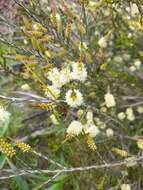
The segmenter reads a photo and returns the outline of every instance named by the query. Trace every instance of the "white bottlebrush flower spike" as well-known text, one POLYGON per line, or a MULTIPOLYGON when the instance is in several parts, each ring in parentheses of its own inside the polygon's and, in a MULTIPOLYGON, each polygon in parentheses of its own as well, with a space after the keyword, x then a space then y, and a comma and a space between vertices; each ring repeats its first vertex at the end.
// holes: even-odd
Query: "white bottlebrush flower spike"
POLYGON ((92 111, 88 111, 86 115, 86 119, 87 121, 91 121, 92 123, 93 119, 93 112, 92 111))
POLYGON ((134 66, 138 69, 140 69, 141 65, 141 61, 139 60, 135 60, 134 62, 134 66))
POLYGON ((67 130, 67 134, 70 135, 76 135, 76 136, 80 134, 82 132, 83 126, 81 122, 74 120, 74 122, 73 120, 69 126, 68 126, 67 130))
POLYGON ((139 14, 138 6, 134 3, 131 3, 131 7, 130 12, 132 16, 137 16, 135 15, 139 14))
POLYGON ((92 138, 93 137, 97 136, 100 132, 97 126, 93 124, 86 126, 85 129, 85 134, 89 134, 92 138))
POLYGON ((29 42, 25 39, 24 38, 23 42, 26 46, 28 43, 29 42))
POLYGON ((106 133, 107 137, 113 137, 114 133, 113 129, 109 128, 106 130, 106 133))
POLYGON ((67 91, 66 96, 66 100, 67 104, 71 106, 72 107, 76 107, 80 106, 84 103, 83 99, 83 95, 81 94, 79 90, 73 89, 71 89, 67 91))
POLYGON ((58 99, 58 98, 60 95, 60 90, 54 86, 52 84, 51 86, 47 86, 47 91, 45 93, 46 96, 51 99, 58 99))
POLYGON ((62 86, 60 78, 61 75, 59 70, 57 69, 59 68, 54 68, 49 72, 48 73, 48 78, 52 83, 55 87, 60 88, 62 86))
POLYGON ((1 106, 0 107, 0 124, 5 124, 6 122, 10 122, 9 121, 11 114, 7 111, 1 106))
POLYGON ((116 103, 114 97, 111 93, 107 92, 109 93, 105 94, 104 99, 105 99, 105 103, 108 108, 113 107, 117 104, 116 103))
POLYGON ((68 68, 63 68, 60 72, 60 81, 61 85, 65 85, 65 84, 70 82, 71 78, 71 76, 70 69, 68 68))
POLYGON ((37 23, 35 23, 34 25, 33 23, 32 29, 36 31, 40 28, 39 27, 37 23))
POLYGON ((98 45, 102 48, 106 48, 107 46, 107 41, 106 37, 101 37, 98 42, 98 45))
POLYGON ((89 1, 89 5, 87 6, 92 7, 93 7, 97 5, 97 2, 91 1, 89 1))
POLYGON ((78 80, 82 82, 84 82, 86 80, 87 76, 87 71, 84 64, 81 62, 73 62, 72 65, 72 69, 71 78, 74 80, 78 80))
POLYGON ((131 190, 131 188, 129 184, 122 184, 121 186, 121 190, 131 190))
POLYGON ((67 68, 65 68, 60 71, 59 70, 58 68, 53 68, 48 74, 48 78, 52 83, 55 87, 60 88, 67 83, 70 82, 71 78, 70 70, 67 68))
POLYGON ((119 120, 124 120, 126 116, 124 112, 119 112, 121 113, 117 113, 119 114, 117 115, 119 120))
POLYGON ((129 70, 132 72, 136 71, 136 67, 135 66, 131 66, 130 65, 129 70))
POLYGON ((137 162, 135 157, 134 156, 130 156, 132 157, 129 157, 125 159, 126 165, 128 167, 132 167, 137 165, 137 162))
POLYGON ((135 116, 132 108, 127 108, 126 111, 127 119, 130 121, 134 121, 135 120, 135 116))
POLYGON ((21 87, 22 90, 27 91, 31 90, 30 86, 27 84, 23 84, 21 87))
POLYGON ((143 107, 141 106, 140 106, 137 108, 137 112, 140 114, 142 114, 143 112, 143 107))

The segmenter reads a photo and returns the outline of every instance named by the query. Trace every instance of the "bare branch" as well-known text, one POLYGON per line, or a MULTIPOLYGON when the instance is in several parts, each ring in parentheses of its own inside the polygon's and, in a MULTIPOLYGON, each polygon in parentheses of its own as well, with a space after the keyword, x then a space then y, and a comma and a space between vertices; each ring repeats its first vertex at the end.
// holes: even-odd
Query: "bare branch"
MULTIPOLYGON (((82 172, 92 170, 96 170, 109 168, 111 169, 116 167, 125 166, 126 166, 127 163, 125 159, 124 161, 106 164, 96 165, 87 166, 83 167, 67 168, 63 169, 49 170, 26 170, 28 171, 21 170, 17 170, 17 173, 8 175, 6 176, 2 175, 4 176, 0 177, 0 180, 12 178, 18 176, 23 176, 33 174, 37 174, 43 172, 43 174, 50 174, 65 173, 69 173, 82 172)), ((134 161, 138 162, 143 160, 143 156, 139 156, 141 157, 135 157, 134 161)), ((4 169, 0 171, 2 172, 0 173, 4 172, 2 173, 6 172, 13 173, 13 171, 8 169, 4 169)))

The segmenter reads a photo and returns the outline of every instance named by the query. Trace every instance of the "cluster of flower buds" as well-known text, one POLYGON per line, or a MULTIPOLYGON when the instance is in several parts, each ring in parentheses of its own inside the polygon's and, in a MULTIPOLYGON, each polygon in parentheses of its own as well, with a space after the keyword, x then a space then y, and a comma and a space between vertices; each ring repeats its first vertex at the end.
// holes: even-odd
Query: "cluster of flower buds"
POLYGON ((18 140, 16 140, 15 143, 16 146, 24 152, 29 152, 31 150, 31 146, 25 143, 21 142, 18 140))
POLYGON ((0 138, 0 151, 6 155, 7 156, 11 158, 16 155, 16 151, 15 150, 11 144, 6 142, 3 138, 0 138))

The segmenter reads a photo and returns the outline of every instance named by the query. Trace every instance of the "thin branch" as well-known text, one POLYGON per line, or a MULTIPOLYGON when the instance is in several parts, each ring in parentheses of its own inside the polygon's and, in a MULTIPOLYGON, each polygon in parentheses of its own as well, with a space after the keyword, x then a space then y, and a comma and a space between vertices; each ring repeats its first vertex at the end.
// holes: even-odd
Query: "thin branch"
POLYGON ((62 172, 57 172, 54 176, 47 181, 46 181, 40 185, 36 188, 33 190, 36 190, 40 189, 44 186, 48 184, 58 177, 61 173, 62 172))
POLYGON ((26 102, 24 101, 30 102, 45 103, 53 103, 51 102, 56 103, 66 102, 63 100, 54 100, 43 97, 32 93, 19 91, 15 91, 17 92, 12 92, 18 95, 25 96, 25 98, 10 97, 8 96, 0 95, 0 99, 3 99, 8 100, 14 102, 26 102))
MULTIPOLYGON (((37 174, 43 172, 43 174, 50 174, 65 173, 85 172, 84 171, 96 170, 109 168, 113 169, 112 168, 123 166, 126 166, 127 163, 125 159, 124 161, 113 163, 97 165, 93 165, 84 167, 67 168, 63 169, 49 170, 27 170, 27 172, 26 172, 23 170, 19 170, 19 172, 5 176, 2 174, 4 176, 0 177, 0 180, 12 178, 18 176, 23 176, 33 174, 37 174)), ((143 160, 143 156, 139 156, 141 157, 135 157, 134 161, 138 162, 143 160)), ((5 172, 13 173, 13 171, 8 169, 4 169, 0 171, 2 172, 0 173, 5 172)))
POLYGON ((35 20, 36 22, 40 22, 40 21, 33 13, 32 15, 28 8, 24 7, 26 6, 18 0, 14 0, 16 4, 23 8, 29 16, 35 20))
POLYGON ((138 106, 143 105, 143 101, 139 101, 141 102, 137 102, 132 104, 127 104, 120 107, 124 108, 129 107, 134 107, 138 106))
POLYGON ((39 98, 34 98, 36 99, 32 98, 34 99, 30 99, 27 97, 28 98, 24 98, 10 97, 2 95, 0 95, 0 99, 3 99, 8 100, 14 102, 26 102, 24 101, 29 102, 36 102, 49 103, 52 101, 45 98, 40 97, 42 98, 41 99, 39 98))

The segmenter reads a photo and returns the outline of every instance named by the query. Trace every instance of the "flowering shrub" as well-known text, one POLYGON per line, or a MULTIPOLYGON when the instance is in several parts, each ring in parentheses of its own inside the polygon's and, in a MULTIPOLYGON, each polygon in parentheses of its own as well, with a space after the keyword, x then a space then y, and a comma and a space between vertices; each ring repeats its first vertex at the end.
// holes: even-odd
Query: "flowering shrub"
MULTIPOLYGON (((142 46, 143 28, 142 24, 143 6, 142 1, 115 1, 109 0, 91 1, 87 0, 63 1, 34 0, 27 5, 20 1, 14 0, 19 7, 18 13, 21 19, 12 37, 12 41, 4 36, 0 39, 1 43, 7 45, 1 52, 0 64, 3 76, 0 83, 3 83, 3 77, 9 79, 13 86, 8 88, 9 82, 2 89, 0 97, 6 108, 0 107, 0 123, 1 129, 0 150, 2 154, 3 163, 7 162, 12 170, 4 169, 4 175, 1 179, 9 179, 14 178, 19 189, 54 189, 58 190, 63 189, 119 189, 123 190, 138 189, 142 189, 141 167, 143 145, 142 130, 143 98, 142 78, 143 70, 142 65, 143 57, 142 46), (32 178, 25 178, 29 173, 32 178), (135 177, 131 174, 137 170, 135 177), (91 169, 91 174, 87 171, 91 169), (70 172, 74 174, 69 176, 70 172)), ((11 189, 15 188, 13 183, 11 189)))

